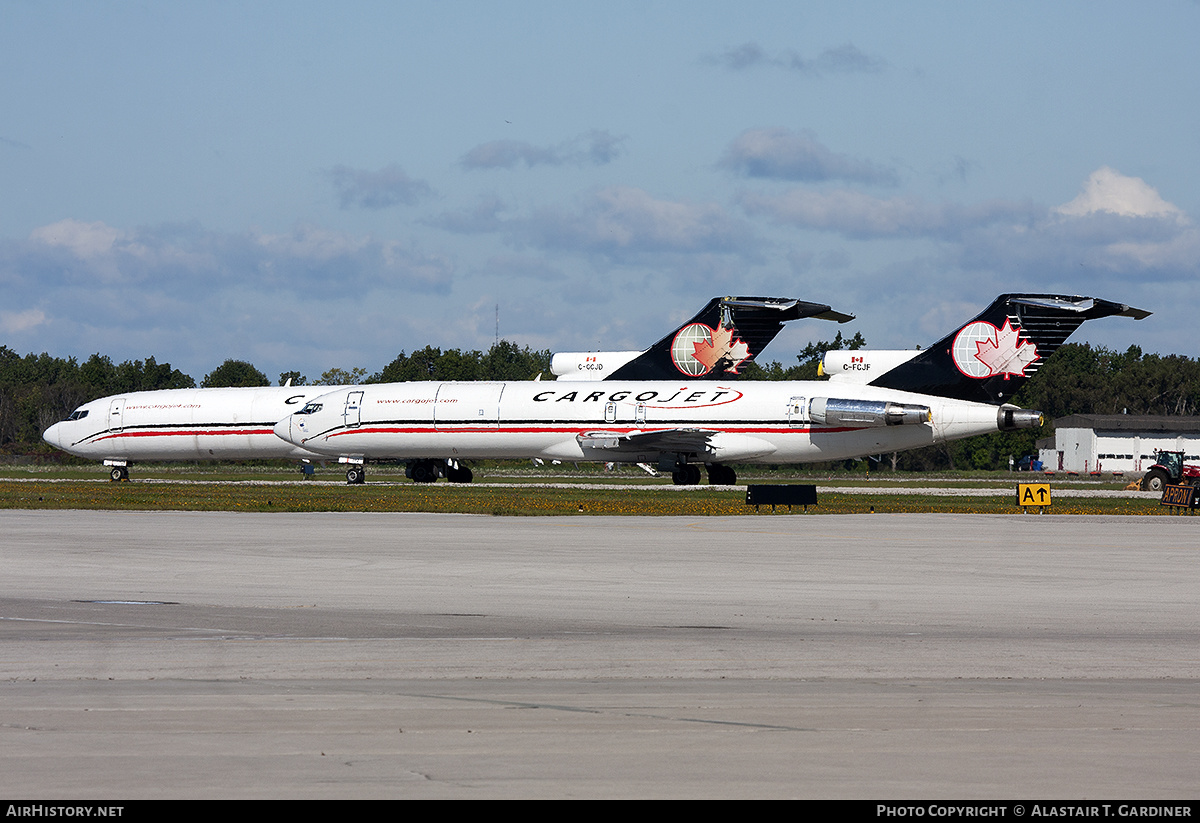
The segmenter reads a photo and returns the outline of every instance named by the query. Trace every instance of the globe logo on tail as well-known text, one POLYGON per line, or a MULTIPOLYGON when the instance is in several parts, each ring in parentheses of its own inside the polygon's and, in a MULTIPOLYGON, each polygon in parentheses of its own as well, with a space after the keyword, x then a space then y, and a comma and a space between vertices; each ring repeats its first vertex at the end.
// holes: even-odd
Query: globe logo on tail
POLYGON ((714 329, 702 323, 692 323, 679 330, 672 342, 670 350, 672 360, 677 369, 687 376, 698 377, 707 374, 723 362, 728 363, 724 371, 736 375, 738 367, 751 356, 748 345, 736 336, 736 328, 722 326, 714 329))
POLYGON ((1012 375, 1024 377, 1027 369, 1039 359, 1035 344, 1026 339, 1022 339, 1020 327, 1013 327, 1007 318, 1002 329, 984 321, 975 321, 964 326, 955 337, 951 352, 953 361, 960 372, 969 377, 980 379, 1001 375, 1007 380, 1012 375))

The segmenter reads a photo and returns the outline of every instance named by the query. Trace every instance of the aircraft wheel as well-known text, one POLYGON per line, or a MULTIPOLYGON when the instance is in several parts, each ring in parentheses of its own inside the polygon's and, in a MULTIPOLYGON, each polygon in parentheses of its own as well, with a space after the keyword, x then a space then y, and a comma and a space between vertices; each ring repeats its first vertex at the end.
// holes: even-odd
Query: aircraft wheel
POLYGON ((701 471, 699 466, 694 464, 690 464, 686 467, 687 479, 687 485, 697 485, 700 483, 701 475, 701 471))
POLYGON ((346 474, 347 484, 363 484, 365 481, 365 467, 355 465, 348 468, 346 474))
POLYGON ((110 477, 113 482, 117 482, 128 479, 127 467, 116 466, 111 468, 110 477))
POLYGON ((471 483, 473 480, 473 473, 469 468, 460 466, 459 468, 449 468, 447 471, 447 478, 450 483, 471 483))
POLYGON ((437 474, 435 470, 428 461, 418 461, 412 465, 412 478, 415 483, 429 483, 436 482, 437 474))
POLYGON ((1162 492, 1164 486, 1168 483, 1169 479, 1165 472, 1159 469, 1151 469, 1145 476, 1143 483, 1143 489, 1155 492, 1162 492))
POLYGON ((686 467, 682 470, 676 470, 672 472, 672 481, 674 485, 687 485, 687 476, 686 467))

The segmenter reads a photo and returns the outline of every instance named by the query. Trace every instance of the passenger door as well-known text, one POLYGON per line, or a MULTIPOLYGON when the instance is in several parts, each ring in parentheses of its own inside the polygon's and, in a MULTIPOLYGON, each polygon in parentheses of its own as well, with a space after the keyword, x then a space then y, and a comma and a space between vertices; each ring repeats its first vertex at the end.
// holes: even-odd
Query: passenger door
POLYGON ((347 394, 343 415, 344 419, 344 425, 350 428, 358 427, 361 422, 361 412, 362 400, 364 393, 363 391, 352 391, 347 394))

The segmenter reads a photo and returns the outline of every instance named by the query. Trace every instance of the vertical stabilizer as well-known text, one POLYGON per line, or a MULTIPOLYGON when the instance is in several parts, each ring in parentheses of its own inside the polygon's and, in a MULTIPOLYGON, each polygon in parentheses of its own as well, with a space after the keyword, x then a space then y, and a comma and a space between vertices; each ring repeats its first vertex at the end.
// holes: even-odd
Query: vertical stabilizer
POLYGON ((1140 320, 1151 313, 1122 304, 1089 297, 1037 294, 1006 294, 999 297, 983 312, 929 348, 870 382, 873 386, 998 405, 1009 401, 1046 358, 1053 354, 1084 321, 1112 316, 1125 316, 1140 320))
POLYGON ((786 298, 742 297, 724 297, 712 299, 698 314, 636 357, 611 373, 604 379, 641 380, 678 379, 681 375, 693 380, 698 379, 728 380, 737 375, 742 366, 756 357, 775 337, 786 322, 807 317, 846 322, 854 317, 833 310, 827 305, 786 298))

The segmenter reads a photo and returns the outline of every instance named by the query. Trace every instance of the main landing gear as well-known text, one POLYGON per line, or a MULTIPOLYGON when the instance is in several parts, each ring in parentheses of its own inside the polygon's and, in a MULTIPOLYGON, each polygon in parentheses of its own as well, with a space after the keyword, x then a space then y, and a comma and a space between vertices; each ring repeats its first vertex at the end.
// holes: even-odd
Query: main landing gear
POLYGON ((699 466, 692 464, 684 464, 672 471, 672 480, 675 485, 699 485, 701 472, 699 466))
POLYGON ((431 483, 436 482, 438 475, 437 466, 435 462, 431 460, 418 460, 408 464, 406 468, 406 475, 416 483, 431 483))
MULTIPOLYGON (((700 466, 696 464, 678 464, 672 472, 672 479, 675 485, 699 485, 701 476, 700 466)), ((731 467, 718 464, 711 464, 706 466, 709 485, 736 485, 736 473, 731 467)))
POLYGON ((406 467, 406 476, 418 483, 435 483, 439 476, 445 476, 450 483, 471 483, 473 479, 473 473, 471 469, 452 460, 423 459, 410 462, 406 467))
POLYGON ((449 482, 454 483, 469 483, 473 482, 473 473, 468 467, 462 466, 452 466, 448 465, 446 468, 446 476, 449 482))
POLYGON ((347 484, 354 485, 365 483, 365 466, 358 464, 351 464, 346 472, 346 476, 347 484))
POLYGON ((121 465, 119 466, 112 466, 110 470, 110 478, 112 482, 128 481, 129 479, 128 465, 121 465))

